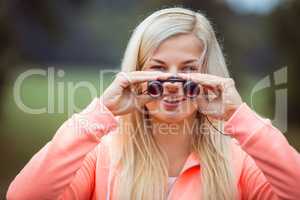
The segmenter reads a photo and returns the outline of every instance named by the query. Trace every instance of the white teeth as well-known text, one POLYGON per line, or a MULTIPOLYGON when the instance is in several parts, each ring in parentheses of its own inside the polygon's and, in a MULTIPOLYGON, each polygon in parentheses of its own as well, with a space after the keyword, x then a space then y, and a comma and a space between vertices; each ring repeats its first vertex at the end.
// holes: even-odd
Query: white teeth
POLYGON ((176 101, 173 101, 165 100, 166 102, 171 103, 178 103, 179 101, 180 100, 176 101))
POLYGON ((163 100, 169 103, 177 103, 183 100, 184 99, 177 99, 167 98, 163 100))

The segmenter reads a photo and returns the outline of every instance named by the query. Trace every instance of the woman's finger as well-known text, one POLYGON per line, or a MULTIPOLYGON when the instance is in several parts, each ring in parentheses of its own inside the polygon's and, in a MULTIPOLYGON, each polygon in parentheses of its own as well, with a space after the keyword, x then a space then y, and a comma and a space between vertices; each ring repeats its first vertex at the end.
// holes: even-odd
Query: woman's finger
POLYGON ((116 80, 123 89, 127 89, 130 86, 134 86, 139 83, 154 80, 162 80, 166 79, 172 75, 169 73, 160 72, 156 71, 157 72, 149 71, 134 71, 132 72, 119 72, 116 76, 116 80))
POLYGON ((226 81, 226 78, 220 77, 214 75, 198 73, 179 73, 179 76, 184 79, 189 80, 191 80, 201 85, 201 86, 204 90, 208 90, 212 92, 217 96, 220 96, 223 91, 224 85, 226 81))
POLYGON ((147 81, 156 80, 163 80, 168 78, 173 74, 169 73, 162 72, 156 71, 132 71, 134 72, 130 72, 126 73, 124 72, 120 74, 125 77, 131 84, 134 84, 147 81))
POLYGON ((223 81, 224 78, 209 74, 197 73, 179 73, 178 75, 182 78, 187 80, 191 80, 196 82, 198 83, 205 84, 209 85, 214 86, 218 84, 223 81))

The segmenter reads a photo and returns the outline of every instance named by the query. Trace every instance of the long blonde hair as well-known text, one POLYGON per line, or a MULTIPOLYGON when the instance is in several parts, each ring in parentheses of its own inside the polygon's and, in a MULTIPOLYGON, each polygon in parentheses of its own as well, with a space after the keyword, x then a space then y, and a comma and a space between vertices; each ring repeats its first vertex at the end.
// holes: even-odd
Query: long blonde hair
MULTIPOLYGON (((151 124, 148 119, 147 113, 135 111, 119 118, 119 134, 114 135, 115 146, 114 150, 118 149, 112 157, 115 168, 119 168, 114 180, 114 194, 117 194, 116 199, 129 200, 166 200, 168 171, 166 157, 155 140, 151 131, 151 124)), ((205 72, 224 77, 229 77, 227 67, 221 50, 212 27, 207 19, 200 12, 180 7, 172 7, 159 10, 150 15, 137 26, 132 35, 126 49, 122 62, 122 71, 131 71, 140 70, 146 60, 150 56, 154 49, 158 47, 161 42, 170 37, 178 34, 193 33, 200 39, 207 48, 205 58, 205 72)), ((201 170, 199 177, 201 184, 202 199, 209 200, 231 200, 235 198, 236 194, 236 190, 235 179, 231 165, 230 146, 231 139, 221 134, 217 133, 211 127, 210 134, 192 134, 193 150, 200 160, 201 170)), ((196 119, 198 124, 204 124, 208 122, 200 116, 196 119)))

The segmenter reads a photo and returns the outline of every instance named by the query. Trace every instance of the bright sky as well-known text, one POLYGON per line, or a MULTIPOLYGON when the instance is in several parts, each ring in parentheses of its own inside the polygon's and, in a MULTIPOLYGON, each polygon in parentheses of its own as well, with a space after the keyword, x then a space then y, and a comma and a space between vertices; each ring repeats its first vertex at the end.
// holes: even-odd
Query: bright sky
POLYGON ((270 12, 275 7, 280 3, 283 2, 280 0, 224 0, 227 1, 230 7, 236 11, 240 13, 247 13, 262 14, 266 14, 270 12))

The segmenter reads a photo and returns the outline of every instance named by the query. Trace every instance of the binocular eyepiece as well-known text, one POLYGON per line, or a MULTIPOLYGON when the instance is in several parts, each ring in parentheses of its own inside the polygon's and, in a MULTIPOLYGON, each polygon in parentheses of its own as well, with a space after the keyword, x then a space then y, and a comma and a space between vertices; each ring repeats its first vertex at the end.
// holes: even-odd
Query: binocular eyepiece
POLYGON ((199 95, 200 91, 200 86, 196 83, 190 80, 185 80, 178 77, 173 76, 165 80, 160 80, 148 81, 147 88, 147 92, 150 96, 154 98, 158 98, 162 96, 163 94, 163 83, 166 82, 172 82, 170 83, 180 82, 184 85, 183 86, 184 95, 190 98, 194 98, 199 95))

